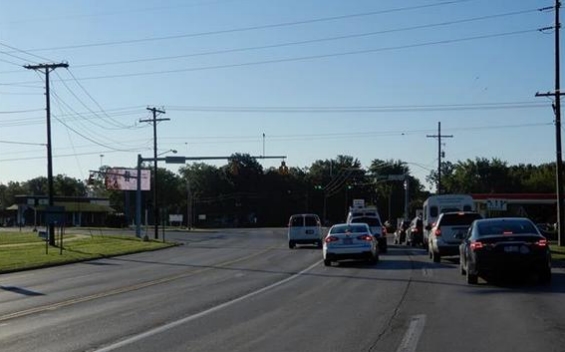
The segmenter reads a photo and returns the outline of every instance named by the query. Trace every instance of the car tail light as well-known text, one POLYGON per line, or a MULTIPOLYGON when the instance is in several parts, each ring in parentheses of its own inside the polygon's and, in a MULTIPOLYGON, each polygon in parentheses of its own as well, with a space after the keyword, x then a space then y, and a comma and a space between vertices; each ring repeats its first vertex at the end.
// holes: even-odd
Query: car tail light
POLYGON ((471 242, 470 245, 471 250, 476 251, 481 249, 484 248, 484 244, 483 243, 479 241, 474 241, 476 242, 471 242))
POLYGON ((547 247, 548 245, 548 241, 545 239, 540 239, 539 241, 535 242, 535 245, 541 247, 547 247))
POLYGON ((436 229, 434 233, 436 237, 437 236, 441 236, 442 232, 441 234, 441 229, 437 228, 439 229, 436 229))
POLYGON ((328 236, 325 238, 325 242, 327 243, 339 241, 339 238, 338 238, 334 236, 328 236))
POLYGON ((411 232, 417 233, 420 231, 416 228, 415 228, 411 230, 413 231, 411 232))
POLYGON ((358 236, 357 239, 367 241, 371 241, 373 240, 373 236, 369 235, 360 235, 362 236, 358 236))
POLYGON ((387 231, 386 227, 383 226, 382 229, 382 235, 385 236, 387 235, 387 231))

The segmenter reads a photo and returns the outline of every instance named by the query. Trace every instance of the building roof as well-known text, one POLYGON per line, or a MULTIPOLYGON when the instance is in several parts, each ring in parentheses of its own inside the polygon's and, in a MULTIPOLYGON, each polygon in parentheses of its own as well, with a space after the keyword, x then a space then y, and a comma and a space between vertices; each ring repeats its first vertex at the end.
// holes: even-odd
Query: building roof
MULTIPOLYGON (((91 203, 71 202, 54 202, 54 206, 61 206, 65 208, 65 212, 79 212, 102 213, 115 213, 115 209, 105 205, 95 204, 91 203)), ((45 205, 39 205, 37 206, 29 206, 30 208, 34 208, 38 211, 42 212, 46 210, 47 206, 45 205)), ((5 209, 7 210, 18 210, 18 205, 15 204, 5 209)))

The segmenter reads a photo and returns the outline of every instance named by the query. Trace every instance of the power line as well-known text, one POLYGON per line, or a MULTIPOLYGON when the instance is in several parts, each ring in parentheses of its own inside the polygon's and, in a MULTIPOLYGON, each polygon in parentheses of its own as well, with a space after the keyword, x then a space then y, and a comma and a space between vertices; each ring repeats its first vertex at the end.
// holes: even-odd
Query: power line
MULTIPOLYGON (((51 62, 55 61, 29 52, 9 45, 4 43, 0 42, 0 46, 13 50, 15 52, 17 52, 25 54, 33 57, 40 60, 48 62, 51 62)), ((5 52, 1 52, 9 55, 10 53, 5 52)))
POLYGON ((110 123, 119 128, 125 128, 130 129, 136 127, 135 125, 131 126, 126 125, 117 120, 116 120, 109 116, 106 112, 98 102, 84 87, 80 82, 68 68, 67 70, 68 72, 71 76, 75 82, 82 90, 100 110, 108 119, 110 123))
POLYGON ((201 32, 166 36, 135 39, 103 42, 62 46, 46 48, 26 49, 27 52, 35 52, 53 50, 61 50, 82 48, 139 43, 154 41, 168 40, 182 38, 187 38, 207 36, 224 34, 251 31, 285 27, 316 23, 327 22, 355 18, 365 17, 386 14, 430 8, 467 2, 476 0, 451 0, 430 4, 402 7, 391 9, 366 12, 343 15, 326 17, 322 17, 304 20, 262 25, 244 27, 213 31, 201 32))
MULTIPOLYGON (((95 76, 79 77, 75 79, 83 81, 90 80, 120 78, 145 76, 186 72, 190 72, 252 66, 288 62, 295 62, 313 60, 326 58, 347 56, 405 49, 457 43, 461 42, 485 39, 504 37, 528 33, 538 32, 538 28, 535 29, 507 32, 452 39, 412 44, 390 47, 352 51, 296 57, 258 61, 242 63, 198 67, 178 69, 155 71, 95 76)), ((27 84, 35 82, 12 82, 4 84, 27 84)))
POLYGON ((138 63, 156 61, 171 60, 183 58, 204 56, 258 50, 308 44, 323 42, 357 38, 399 32, 438 27, 484 20, 519 15, 539 11, 536 9, 525 10, 499 14, 476 17, 458 20, 441 22, 437 23, 384 30, 361 33, 321 38, 315 39, 258 46, 229 49, 188 54, 147 58, 116 61, 95 63, 90 64, 74 65, 75 68, 94 67, 113 65, 138 63))
POLYGON ((35 109, 18 110, 6 111, 0 111, 0 114, 14 114, 25 113, 42 111, 46 110, 42 108, 37 108, 35 109))

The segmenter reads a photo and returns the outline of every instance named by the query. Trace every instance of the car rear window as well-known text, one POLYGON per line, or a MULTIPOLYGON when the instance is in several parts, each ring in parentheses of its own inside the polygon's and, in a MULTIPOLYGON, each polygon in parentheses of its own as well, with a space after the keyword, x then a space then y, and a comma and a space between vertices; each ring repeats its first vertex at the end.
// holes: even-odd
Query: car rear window
POLYGON ((352 225, 345 225, 335 226, 332 228, 330 233, 333 234, 345 233, 348 231, 352 233, 363 233, 367 232, 367 228, 365 226, 350 224, 352 225))
POLYGON ((449 226, 466 225, 470 225, 473 221, 478 219, 482 219, 480 214, 474 213, 476 214, 444 214, 440 222, 440 226, 449 226))
POLYGON ((305 219, 305 226, 308 227, 313 227, 318 225, 318 220, 316 217, 312 216, 306 216, 305 219))
POLYGON ((503 221, 490 221, 478 224, 478 232, 480 236, 494 235, 511 234, 536 234, 538 233, 534 225, 528 221, 514 220, 507 220, 503 221))
POLYGON ((381 226, 381 224, 378 218, 365 217, 361 217, 359 218, 355 218, 351 220, 351 223, 366 223, 369 227, 381 226))
POLYGON ((303 217, 301 216, 291 217, 291 227, 303 227, 304 225, 303 217))

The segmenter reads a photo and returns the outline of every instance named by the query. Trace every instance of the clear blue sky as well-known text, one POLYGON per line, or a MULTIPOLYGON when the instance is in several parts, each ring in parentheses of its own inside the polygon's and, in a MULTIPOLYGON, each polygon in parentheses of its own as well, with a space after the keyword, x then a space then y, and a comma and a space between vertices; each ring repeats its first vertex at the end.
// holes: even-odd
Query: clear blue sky
MULTIPOLYGON (((553 5, 553 1, 470 0, 464 1, 424 0, 401 2, 390 0, 195 0, 191 1, 123 0, 72 1, 0 0, 0 182, 23 181, 46 173, 46 135, 42 76, 16 65, 67 61, 71 67, 52 72, 54 173, 86 179, 89 171, 101 165, 134 166, 137 154, 152 156, 152 128, 138 121, 149 117, 146 106, 164 107, 168 121, 159 124, 159 150, 178 149, 179 155, 194 156, 230 155, 235 152, 262 154, 262 133, 266 136, 266 155, 288 155, 287 165, 300 167, 341 154, 355 156, 367 167, 374 158, 408 160, 412 173, 422 180, 437 163, 437 142, 425 135, 436 133, 438 120, 442 122, 443 133, 455 136, 445 140, 445 160, 454 162, 477 157, 497 157, 512 164, 553 162, 555 144, 551 102, 546 98, 534 98, 535 92, 553 90, 553 34, 535 31, 553 24, 554 13, 534 10, 553 5)), ((278 165, 280 161, 264 161, 264 167, 278 165)), ((179 166, 167 166, 175 172, 179 166)))

